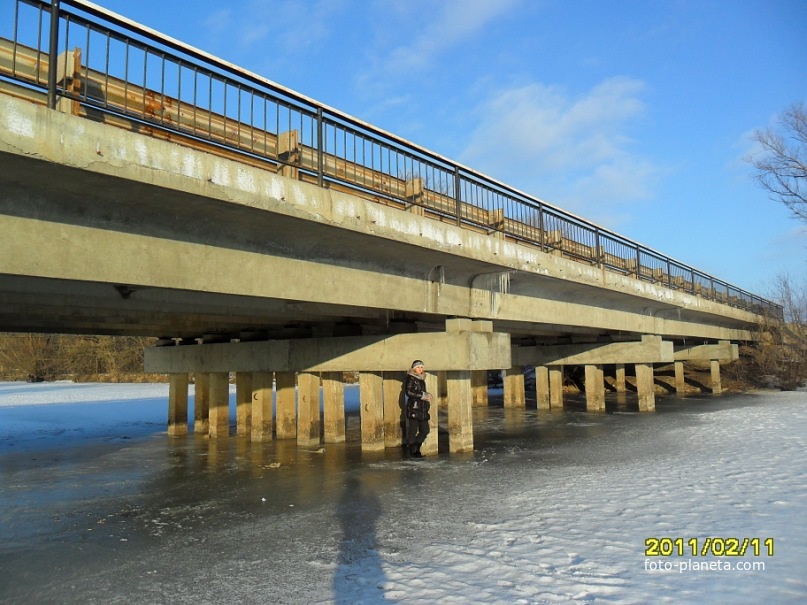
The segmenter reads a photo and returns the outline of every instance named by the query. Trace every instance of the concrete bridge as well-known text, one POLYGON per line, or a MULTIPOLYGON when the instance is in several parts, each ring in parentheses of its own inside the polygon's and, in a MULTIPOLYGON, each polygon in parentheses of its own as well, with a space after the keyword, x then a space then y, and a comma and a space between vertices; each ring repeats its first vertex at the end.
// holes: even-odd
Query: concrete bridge
MULTIPOLYGON (((535 366, 538 407, 562 406, 563 366, 585 366, 587 408, 604 410, 604 366, 615 367, 617 388, 624 389, 626 370, 635 369, 640 410, 654 410, 653 365, 675 364, 676 383, 682 387, 684 360, 711 360, 713 391, 720 392, 720 361, 737 359, 737 343, 752 341, 763 315, 782 313, 775 305, 373 127, 82 1, 60 3, 17 2, 18 8, 69 21, 79 43, 105 31, 107 48, 73 46, 73 37, 52 31, 48 47, 31 46, 16 38, 0 42, 0 330, 155 336, 161 345, 146 351, 146 371, 170 374, 169 433, 201 431, 215 438, 228 435, 228 381, 236 373, 238 433, 259 440, 292 438, 304 444, 344 440, 343 372, 360 372, 362 448, 375 449, 400 445, 400 392, 405 369, 415 357, 427 362, 431 392, 444 389, 451 451, 473 449, 472 406, 487 404, 486 371, 505 370, 505 405, 525 405, 523 366, 535 366), (128 62, 137 51, 143 54, 141 79, 120 77, 135 71, 108 59, 102 70, 94 53, 115 57, 116 44, 126 45, 128 62), (196 384, 195 419, 188 419, 187 395, 190 376, 196 384), (159 55, 162 84, 155 86, 146 68, 159 55), (227 108, 229 90, 251 94, 227 108), (184 71, 193 59, 193 97, 184 71), (211 100, 216 82, 222 82, 223 99, 211 100), (177 79, 167 86, 165 74, 174 70, 177 79)), ((437 451, 436 430, 423 453, 437 451)))

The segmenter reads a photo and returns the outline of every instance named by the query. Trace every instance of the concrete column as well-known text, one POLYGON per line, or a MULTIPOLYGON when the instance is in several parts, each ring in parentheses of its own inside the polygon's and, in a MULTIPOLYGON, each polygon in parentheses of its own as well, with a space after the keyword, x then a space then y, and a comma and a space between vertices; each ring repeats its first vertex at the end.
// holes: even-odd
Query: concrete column
POLYGON ((252 372, 237 372, 235 377, 236 379, 236 415, 237 425, 236 434, 239 436, 251 435, 252 399, 252 372))
POLYGON ((447 409, 447 371, 438 371, 434 373, 437 375, 438 383, 438 389, 435 391, 436 395, 431 402, 435 409, 447 409))
POLYGON ((209 418, 209 434, 210 438, 223 438, 229 436, 229 372, 215 372, 210 374, 210 395, 209 418))
POLYGON ((299 372, 298 377, 298 405, 297 428, 297 444, 308 446, 320 444, 321 421, 320 408, 320 380, 318 374, 309 372, 299 372))
MULTIPOLYGON (((433 404, 430 413, 430 420, 429 422, 430 430, 429 434, 421 447, 421 453, 424 455, 438 454, 438 442, 439 413, 437 406, 433 404)), ((438 388, 438 382, 436 374, 426 373, 425 379, 426 385, 426 391, 430 393, 436 393, 438 388)))
POLYGON ((296 416, 296 394, 295 390, 296 378, 295 372, 275 372, 276 404, 276 439, 291 439, 296 438, 297 425, 296 416))
POLYGON ((403 443, 405 423, 404 419, 405 395, 403 391, 403 384, 406 376, 406 372, 383 372, 384 436, 385 447, 400 447, 403 443))
POLYGON ((345 417, 344 384, 342 372, 324 372, 322 376, 323 405, 324 443, 344 443, 346 430, 345 417))
POLYGON ((384 448, 383 392, 383 380, 381 372, 359 372, 360 402, 361 442, 362 450, 379 450, 384 448))
POLYGON ((712 394, 722 394, 722 388, 720 368, 720 360, 710 360, 711 364, 711 378, 712 394))
POLYGON ((488 395, 487 370, 473 370, 471 374, 472 402, 473 407, 488 407, 488 395))
POLYGON ((537 409, 550 409, 550 394, 549 371, 548 366, 535 366, 536 393, 537 409))
POLYGON ((273 372, 255 372, 252 376, 251 426, 250 433, 252 442, 272 441, 273 429, 273 372))
POLYGON ((589 364, 585 366, 585 381, 586 403, 587 411, 605 411, 604 376, 603 367, 599 364, 589 364))
POLYGON ((675 361, 674 364, 675 386, 676 392, 679 394, 684 394, 685 390, 685 380, 684 363, 681 361, 675 361))
POLYGON ((462 452, 473 451, 473 429, 471 375, 471 371, 452 371, 447 373, 448 424, 449 440, 449 452, 462 452))
POLYGON ((549 369, 550 395, 550 404, 551 408, 563 409, 563 366, 550 366, 549 369))
POLYGON ((509 369, 505 370, 504 383, 504 407, 517 407, 526 405, 526 397, 523 370, 523 366, 513 366, 509 369))
POLYGON ((198 372, 194 374, 194 381, 195 385, 194 390, 194 433, 201 435, 209 435, 209 414, 210 386, 209 373, 198 372))
POLYGON ((188 388, 189 380, 187 372, 178 374, 171 374, 169 380, 168 432, 169 435, 175 436, 186 435, 188 431, 188 388))
POLYGON ((626 386, 626 378, 625 363, 616 363, 615 366, 615 388, 617 393, 624 393, 627 391, 626 386))
POLYGON ((640 411, 655 411, 655 406, 654 379, 653 364, 640 364, 635 364, 636 382, 637 387, 640 411))

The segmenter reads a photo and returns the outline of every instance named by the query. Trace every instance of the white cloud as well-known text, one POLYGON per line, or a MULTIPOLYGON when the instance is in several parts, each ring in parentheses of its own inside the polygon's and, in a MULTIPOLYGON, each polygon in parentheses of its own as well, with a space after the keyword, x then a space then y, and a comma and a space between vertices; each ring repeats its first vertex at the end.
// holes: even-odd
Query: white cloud
MULTIPOLYGON (((661 171, 652 161, 631 152, 633 140, 627 133, 645 114, 645 106, 640 97, 644 89, 643 83, 634 79, 619 77, 606 80, 579 97, 573 98, 561 87, 535 84, 499 91, 476 110, 481 120, 471 136, 461 159, 464 163, 574 212, 584 211, 593 220, 592 211, 601 214, 608 208, 615 210, 629 203, 650 198, 661 171)), ((608 223, 613 226, 613 215, 608 223)))
POLYGON ((315 2, 300 2, 296 0, 243 0, 231 4, 229 9, 219 11, 205 21, 205 26, 214 34, 218 35, 226 32, 228 40, 241 49, 248 52, 265 52, 272 47, 299 51, 319 43, 330 35, 331 31, 329 24, 334 14, 342 12, 345 7, 345 2, 338 0, 319 0, 315 2))
POLYGON ((496 20, 512 12, 522 0, 444 0, 440 2, 426 1, 414 1, 401 5, 391 5, 387 2, 377 3, 376 8, 387 20, 376 33, 378 45, 373 49, 369 69, 358 78, 361 85, 366 87, 378 82, 391 80, 399 82, 403 79, 417 80, 435 64, 442 54, 462 45, 468 41, 476 41, 484 28, 496 20), (404 39, 410 42, 394 46, 388 50, 381 47, 389 39, 396 40, 404 39))

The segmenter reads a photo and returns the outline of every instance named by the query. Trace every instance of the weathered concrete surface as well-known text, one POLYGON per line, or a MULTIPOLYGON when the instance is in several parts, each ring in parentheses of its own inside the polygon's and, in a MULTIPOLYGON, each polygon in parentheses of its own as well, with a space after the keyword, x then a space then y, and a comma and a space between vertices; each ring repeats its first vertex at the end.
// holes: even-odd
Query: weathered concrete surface
POLYGON ((472 370, 510 367, 510 338, 508 334, 470 332, 402 334, 385 337, 353 337, 225 343, 147 348, 145 352, 145 372, 178 373, 227 371, 248 372, 268 371, 285 372, 378 371, 400 371, 402 366, 414 359, 421 359, 430 367, 451 370, 472 370))
POLYGON ((738 345, 727 342, 721 342, 717 344, 688 346, 676 346, 674 352, 675 361, 698 360, 715 360, 730 361, 739 359, 739 349, 738 345))
POLYGON ((361 326, 365 333, 386 332, 397 315, 419 324, 441 324, 447 316, 492 320, 498 333, 540 335, 627 333, 723 340, 751 340, 754 314, 546 253, 536 249, 291 179, 233 161, 0 95, 0 281, 0 329, 196 337, 209 333, 290 329, 288 324, 329 331, 345 320, 361 326))
POLYGON ((512 358, 513 365, 576 365, 628 363, 658 363, 674 361, 673 342, 664 341, 658 336, 643 336, 639 342, 620 342, 596 344, 580 344, 522 347, 513 347, 512 358))

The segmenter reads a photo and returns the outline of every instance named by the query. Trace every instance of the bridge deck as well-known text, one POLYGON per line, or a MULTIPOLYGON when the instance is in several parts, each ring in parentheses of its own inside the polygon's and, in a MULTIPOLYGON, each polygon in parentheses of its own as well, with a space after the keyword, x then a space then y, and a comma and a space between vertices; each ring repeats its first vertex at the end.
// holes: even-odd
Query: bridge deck
MULTIPOLYGON (((183 101, 176 97, 139 86, 82 65, 80 48, 59 55, 57 66, 57 80, 64 88, 64 96, 60 101, 60 110, 152 137, 170 141, 312 183, 318 183, 320 167, 329 187, 387 206, 413 211, 438 221, 455 223, 477 232, 492 234, 584 263, 601 266, 605 269, 742 308, 747 306, 747 301, 729 291, 713 290, 702 283, 680 275, 670 275, 664 268, 642 264, 634 257, 626 258, 576 239, 573 230, 561 227, 542 229, 531 220, 520 220, 506 215, 504 208, 485 209, 428 187, 422 178, 400 178, 333 154, 323 153, 321 168, 318 148, 301 143, 299 130, 274 132, 183 101)), ((49 71, 47 54, 0 38, 0 74, 40 87, 47 83, 49 71)), ((0 78, 0 91, 45 105, 47 95, 39 88, 27 88, 0 78)))

